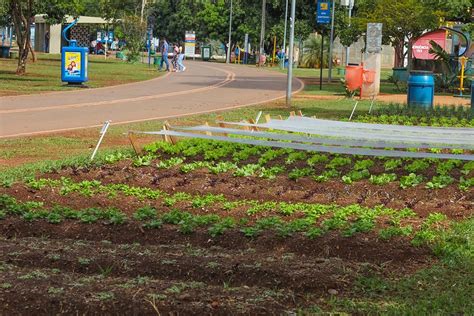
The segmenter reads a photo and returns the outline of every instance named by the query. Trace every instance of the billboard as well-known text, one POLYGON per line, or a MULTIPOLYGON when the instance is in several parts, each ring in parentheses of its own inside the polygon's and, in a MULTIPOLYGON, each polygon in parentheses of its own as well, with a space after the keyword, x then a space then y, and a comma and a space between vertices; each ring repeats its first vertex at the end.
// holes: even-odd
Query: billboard
POLYGON ((196 36, 194 31, 186 31, 185 38, 185 56, 188 57, 195 57, 196 40, 196 36))

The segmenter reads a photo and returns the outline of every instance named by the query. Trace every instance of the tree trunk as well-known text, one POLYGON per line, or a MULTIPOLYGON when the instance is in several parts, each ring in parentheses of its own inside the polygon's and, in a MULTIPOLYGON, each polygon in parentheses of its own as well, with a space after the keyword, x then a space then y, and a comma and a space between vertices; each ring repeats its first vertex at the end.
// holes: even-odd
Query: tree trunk
POLYGON ((29 51, 31 54, 32 58, 32 62, 35 63, 37 60, 37 56, 32 46, 31 47, 31 43, 32 42, 28 41, 28 47, 29 51))
POLYGON ((31 35, 30 30, 33 8, 33 0, 28 0, 28 1, 25 7, 23 7, 24 3, 22 1, 14 0, 10 4, 11 11, 16 33, 17 37, 17 44, 19 48, 19 57, 16 74, 19 75, 24 75, 26 72, 26 67, 28 56, 30 49, 30 37, 31 35))
POLYGON ((403 68, 404 66, 404 41, 397 41, 394 46, 395 52, 395 58, 394 67, 397 68, 403 68))

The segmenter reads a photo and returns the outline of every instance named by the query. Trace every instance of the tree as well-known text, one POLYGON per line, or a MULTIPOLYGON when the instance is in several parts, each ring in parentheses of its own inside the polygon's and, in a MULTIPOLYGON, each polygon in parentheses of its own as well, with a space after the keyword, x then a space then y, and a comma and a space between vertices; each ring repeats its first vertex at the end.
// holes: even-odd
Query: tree
POLYGON ((395 52, 395 67, 403 67, 405 54, 404 50, 407 45, 411 43, 411 40, 421 35, 427 30, 433 29, 438 27, 441 13, 428 6, 423 0, 399 0, 395 1, 377 0, 363 0, 360 4, 357 17, 353 19, 354 26, 358 28, 361 32, 366 29, 367 23, 383 23, 383 37, 384 43, 393 45, 395 52))
POLYGON ((36 14, 44 14, 49 23, 60 23, 67 14, 77 16, 79 11, 84 8, 82 6, 82 1, 78 0, 4 0, 3 5, 3 10, 0 10, 1 17, 0 20, 4 20, 4 23, 12 22, 14 26, 17 39, 17 44, 19 48, 19 56, 17 69, 16 73, 23 76, 26 72, 26 68, 29 52, 33 50, 30 43, 31 33, 31 26, 34 20, 36 14))
POLYGON ((140 17, 136 15, 128 15, 123 19, 121 24, 124 35, 127 41, 126 47, 129 50, 128 59, 129 62, 134 62, 138 61, 142 47, 144 42, 143 40, 145 36, 146 30, 146 23, 141 21, 140 17))

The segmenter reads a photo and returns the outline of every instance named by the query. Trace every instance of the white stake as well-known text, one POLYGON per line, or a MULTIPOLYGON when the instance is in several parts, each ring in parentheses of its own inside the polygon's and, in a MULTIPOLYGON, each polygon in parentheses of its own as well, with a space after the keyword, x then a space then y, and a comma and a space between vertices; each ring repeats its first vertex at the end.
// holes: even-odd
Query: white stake
POLYGON ((111 122, 112 121, 106 121, 103 126, 100 132, 100 136, 101 135, 97 144, 91 157, 91 162, 94 159, 96 154, 107 131, 111 122))

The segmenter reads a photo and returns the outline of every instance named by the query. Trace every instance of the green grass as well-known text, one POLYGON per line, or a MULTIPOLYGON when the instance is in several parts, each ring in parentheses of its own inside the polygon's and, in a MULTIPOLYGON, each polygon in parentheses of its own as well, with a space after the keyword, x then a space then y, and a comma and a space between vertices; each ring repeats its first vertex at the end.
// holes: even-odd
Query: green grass
MULTIPOLYGON (((66 91, 76 88, 67 87, 61 82, 60 75, 60 55, 54 55, 38 54, 39 60, 35 63, 29 60, 27 66, 27 75, 19 77, 15 73, 17 65, 17 60, 9 59, 0 59, 0 96, 10 95, 29 94, 51 91, 66 91)), ((154 68, 144 64, 131 64, 112 58, 104 59, 104 57, 94 56, 89 56, 89 81, 86 85, 93 88, 122 84, 132 82, 141 81, 154 78, 160 75, 154 68)))
POLYGON ((400 279, 392 280, 376 275, 370 275, 359 278, 352 293, 343 298, 333 298, 328 301, 329 307, 332 311, 370 315, 472 315, 474 311, 473 289, 474 279, 474 218, 453 224, 450 230, 441 234, 433 246, 433 251, 440 257, 441 262, 429 268, 421 270, 412 276, 400 279))
MULTIPOLYGON (((306 68, 297 68, 293 70, 293 75, 297 77, 304 78, 320 78, 320 69, 306 68)), ((340 66, 338 67, 334 67, 332 73, 332 78, 338 80, 345 77, 337 71, 339 67, 341 69, 345 67, 340 66)), ((381 80, 385 80, 392 75, 392 69, 382 69, 381 74, 381 80)), ((287 73, 287 69, 281 69, 278 67, 267 67, 269 69, 283 73, 287 73)), ((326 67, 323 71, 323 78, 328 78, 329 71, 326 67)))

